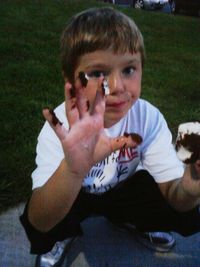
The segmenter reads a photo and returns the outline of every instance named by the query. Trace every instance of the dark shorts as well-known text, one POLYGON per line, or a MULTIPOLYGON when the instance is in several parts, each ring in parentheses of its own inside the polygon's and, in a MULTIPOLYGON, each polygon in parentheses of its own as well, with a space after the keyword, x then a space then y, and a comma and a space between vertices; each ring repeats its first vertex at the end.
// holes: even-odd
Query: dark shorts
POLYGON ((31 244, 31 253, 36 254, 40 254, 48 252, 52 248, 56 241, 60 241, 73 236, 82 235, 81 222, 88 217, 95 215, 103 216, 114 223, 123 223, 128 222, 134 224, 139 231, 173 231, 185 236, 191 235, 200 231, 200 218, 199 207, 196 208, 188 212, 179 212, 174 209, 166 202, 152 176, 146 171, 142 170, 137 172, 134 176, 121 183, 113 189, 101 195, 97 195, 86 193, 81 190, 70 211, 63 220, 47 233, 43 233, 37 230, 29 223, 27 213, 27 204, 23 214, 20 218, 21 222, 24 227, 31 244))

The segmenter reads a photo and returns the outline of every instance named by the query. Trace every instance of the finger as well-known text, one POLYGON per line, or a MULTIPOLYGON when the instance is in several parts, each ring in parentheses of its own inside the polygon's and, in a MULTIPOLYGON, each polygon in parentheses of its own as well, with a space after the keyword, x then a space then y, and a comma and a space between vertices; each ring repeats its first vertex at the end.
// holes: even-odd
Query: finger
POLYGON ((50 125, 55 132, 58 137, 61 141, 65 139, 67 134, 67 131, 59 120, 56 116, 53 110, 46 108, 47 109, 43 109, 43 114, 44 118, 48 121, 50 125))
POLYGON ((97 86, 96 94, 94 102, 93 109, 91 112, 93 114, 99 114, 104 115, 105 109, 105 93, 103 85, 103 79, 105 78, 101 77, 100 77, 98 81, 97 86))
POLYGON ((191 164, 190 167, 191 172, 191 176, 193 180, 200 180, 200 165, 196 163, 195 164, 191 164))
POLYGON ((194 165, 196 169, 196 170, 199 174, 200 177, 200 160, 197 160, 194 165))
POLYGON ((65 85, 65 101, 66 115, 68 120, 69 126, 70 129, 74 123, 79 120, 79 112, 77 108, 76 101, 76 91, 75 87, 74 87, 68 82, 66 82, 65 85))
POLYGON ((124 136, 121 136, 116 138, 112 138, 111 141, 111 148, 113 152, 122 148, 135 148, 142 143, 142 137, 139 135, 135 133, 129 133, 131 134, 125 133, 124 132, 124 136))
POLYGON ((89 102, 85 94, 84 89, 86 87, 87 87, 88 80, 85 78, 85 74, 82 72, 80 72, 75 82, 76 94, 76 102, 79 113, 80 118, 81 118, 88 113, 90 106, 89 102))
POLYGON ((83 72, 79 72, 78 77, 81 83, 81 84, 83 87, 87 87, 88 80, 89 79, 85 77, 87 77, 85 73, 83 72))
POLYGON ((198 166, 200 169, 200 159, 196 161, 197 168, 198 166))

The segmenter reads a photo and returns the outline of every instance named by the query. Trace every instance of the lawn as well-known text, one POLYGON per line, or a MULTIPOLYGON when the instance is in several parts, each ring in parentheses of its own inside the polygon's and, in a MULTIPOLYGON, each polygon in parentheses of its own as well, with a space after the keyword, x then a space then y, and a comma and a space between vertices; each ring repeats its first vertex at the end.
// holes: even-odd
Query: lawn
MULTIPOLYGON (((47 106, 54 107, 63 101, 63 82, 60 69, 59 52, 59 38, 66 22, 75 13, 92 6, 101 6, 105 4, 97 1, 67 0, 32 1, 28 0, 0 0, 0 51, 1 57, 0 64, 1 96, 0 100, 1 110, 0 119, 2 127, 0 134, 1 143, 0 166, 1 173, 0 180, 0 212, 18 203, 27 199, 31 191, 31 173, 35 167, 35 148, 38 134, 44 122, 41 112, 43 107, 47 106)), ((178 124, 189 120, 200 119, 200 36, 199 19, 187 16, 176 16, 155 12, 151 12, 116 7, 134 19, 143 33, 146 46, 147 58, 143 75, 143 88, 142 97, 156 105, 163 112, 175 139, 178 124)))

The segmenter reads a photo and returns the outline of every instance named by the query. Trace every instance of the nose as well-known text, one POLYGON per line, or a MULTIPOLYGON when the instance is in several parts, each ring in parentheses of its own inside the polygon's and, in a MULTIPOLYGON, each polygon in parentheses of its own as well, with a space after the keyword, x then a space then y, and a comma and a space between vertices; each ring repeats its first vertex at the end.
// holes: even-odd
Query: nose
POLYGON ((124 92, 124 83, 120 73, 116 72, 112 73, 111 73, 108 78, 108 84, 110 89, 110 93, 112 94, 116 94, 124 92))

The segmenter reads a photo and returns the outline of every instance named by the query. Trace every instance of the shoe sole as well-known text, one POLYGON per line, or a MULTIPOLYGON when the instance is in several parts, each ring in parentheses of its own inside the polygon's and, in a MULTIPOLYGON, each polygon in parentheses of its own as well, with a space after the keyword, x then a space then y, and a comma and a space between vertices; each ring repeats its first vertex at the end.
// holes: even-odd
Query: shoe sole
MULTIPOLYGON (((59 266, 63 263, 66 256, 66 254, 69 250, 74 242, 79 238, 77 237, 74 238, 68 243, 63 251, 63 252, 58 262, 53 265, 52 267, 61 267, 59 266)), ((39 254, 36 258, 36 260, 35 267, 41 267, 40 260, 40 256, 39 254)))

